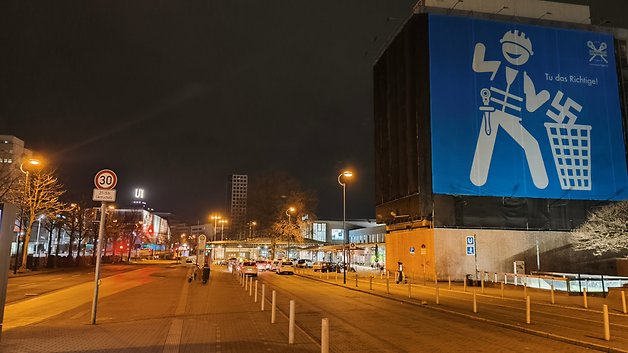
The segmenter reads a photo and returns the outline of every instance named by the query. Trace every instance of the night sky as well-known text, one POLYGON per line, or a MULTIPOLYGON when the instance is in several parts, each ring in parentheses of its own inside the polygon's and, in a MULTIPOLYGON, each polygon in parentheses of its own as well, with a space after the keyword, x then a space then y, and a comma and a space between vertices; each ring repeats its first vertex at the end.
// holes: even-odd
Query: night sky
MULTIPOLYGON (((149 207, 175 213, 179 218, 192 223, 205 222, 209 213, 224 209, 227 176, 235 173, 255 176, 268 171, 285 171, 300 180, 304 189, 314 189, 319 197, 318 217, 339 220, 342 216, 341 188, 335 179, 344 168, 350 167, 357 175, 347 188, 347 218, 374 218, 374 205, 372 66, 378 53, 410 13, 415 0, 235 1, 80 1, 4 2, 0 7, 0 134, 14 135, 25 141, 27 147, 41 154, 54 166, 71 199, 90 199, 94 174, 101 168, 110 168, 118 172, 118 205, 128 205, 135 187, 144 187, 149 207)), ((594 2, 591 12, 593 23, 609 22, 617 27, 628 27, 621 0, 594 2)))

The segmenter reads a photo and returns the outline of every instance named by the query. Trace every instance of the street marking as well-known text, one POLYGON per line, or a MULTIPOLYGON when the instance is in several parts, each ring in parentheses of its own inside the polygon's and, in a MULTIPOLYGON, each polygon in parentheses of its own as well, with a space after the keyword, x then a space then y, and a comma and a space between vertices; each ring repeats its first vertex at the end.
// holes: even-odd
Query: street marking
POLYGON ((34 285, 37 283, 29 283, 25 284, 21 284, 17 286, 19 287, 22 287, 27 286, 34 285))
POLYGON ((181 340, 182 330, 183 324, 183 320, 177 318, 172 321, 170 328, 167 335, 164 347, 162 353, 178 353, 181 340))
POLYGON ((41 294, 37 293, 25 293, 24 296, 38 296, 41 294))

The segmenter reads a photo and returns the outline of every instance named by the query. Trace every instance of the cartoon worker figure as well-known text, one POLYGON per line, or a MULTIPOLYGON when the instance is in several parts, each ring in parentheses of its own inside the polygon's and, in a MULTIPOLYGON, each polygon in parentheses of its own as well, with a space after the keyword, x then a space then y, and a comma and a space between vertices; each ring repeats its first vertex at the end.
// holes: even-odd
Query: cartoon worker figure
POLYGON ((485 61, 485 53, 486 49, 484 43, 477 43, 475 47, 472 68, 477 73, 491 73, 491 86, 480 91, 483 103, 479 110, 484 114, 478 138, 470 175, 471 182, 478 187, 486 184, 497 135, 501 129, 523 148, 534 185, 541 190, 548 186, 548 177, 538 142, 525 128, 521 123, 522 107, 524 103, 526 111, 533 112, 540 108, 550 97, 548 91, 542 90, 537 94, 532 80, 524 70, 522 74, 524 83, 524 97, 520 97, 510 92, 512 86, 520 72, 518 68, 526 63, 533 54, 531 41, 524 33, 517 30, 513 30, 505 33, 500 42, 502 46, 502 53, 507 63, 504 62, 505 86, 493 82, 502 62, 498 61, 485 61))

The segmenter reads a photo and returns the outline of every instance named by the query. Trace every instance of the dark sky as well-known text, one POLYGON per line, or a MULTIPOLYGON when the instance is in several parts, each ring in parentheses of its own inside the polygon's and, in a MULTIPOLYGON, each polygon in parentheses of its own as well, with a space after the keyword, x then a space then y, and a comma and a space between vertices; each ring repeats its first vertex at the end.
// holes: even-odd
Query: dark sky
MULTIPOLYGON (((265 171, 283 170, 298 178, 306 189, 314 189, 319 195, 318 217, 339 219, 342 215, 341 190, 335 178, 346 166, 355 170, 356 178, 348 187, 347 218, 374 218, 372 63, 388 38, 410 13, 415 0, 405 0, 245 1, 161 1, 139 1, 81 1, 3 2, 0 9, 0 134, 10 134, 25 140, 27 147, 44 155, 56 168, 71 197, 91 197, 93 175, 101 168, 111 168, 119 174, 118 197, 122 206, 129 200, 135 187, 144 187, 148 204, 159 211, 171 211, 188 222, 204 221, 209 213, 224 207, 227 175, 235 173, 249 174, 252 178, 265 171)), ((610 21, 617 26, 628 27, 620 1, 596 1, 591 10, 593 22, 610 21)))

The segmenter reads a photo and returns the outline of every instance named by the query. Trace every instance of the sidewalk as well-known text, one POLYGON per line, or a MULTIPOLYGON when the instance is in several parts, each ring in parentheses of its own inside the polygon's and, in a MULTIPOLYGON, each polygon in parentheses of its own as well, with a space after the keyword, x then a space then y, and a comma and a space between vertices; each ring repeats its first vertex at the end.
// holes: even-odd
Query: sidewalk
MULTIPOLYGON (((204 285, 197 281, 187 283, 189 268, 183 265, 172 265, 157 272, 153 271, 148 274, 137 272, 137 279, 146 283, 99 299, 97 326, 90 324, 91 303, 83 304, 41 322, 9 329, 2 333, 0 344, 0 352, 22 353, 43 352, 168 353, 228 352, 320 352, 320 347, 299 331, 295 331, 295 344, 288 346, 288 319, 278 313, 276 324, 270 325, 270 304, 266 302, 266 311, 261 313, 259 303, 254 302, 239 284, 238 280, 218 266, 212 270, 209 283, 204 285)), ((29 307, 29 300, 12 305, 16 310, 20 306, 29 307)), ((113 276, 105 286, 112 287, 118 280, 113 276)), ((5 317, 5 325, 11 321, 10 317, 5 317)), ((126 277, 134 275, 127 271, 126 277)))

